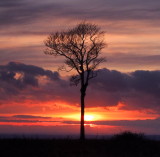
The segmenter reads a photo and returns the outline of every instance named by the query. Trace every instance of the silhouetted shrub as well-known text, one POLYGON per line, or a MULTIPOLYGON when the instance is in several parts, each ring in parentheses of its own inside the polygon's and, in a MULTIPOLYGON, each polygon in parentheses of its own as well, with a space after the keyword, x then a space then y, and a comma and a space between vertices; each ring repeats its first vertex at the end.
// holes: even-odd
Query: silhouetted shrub
POLYGON ((131 142, 135 141, 139 141, 144 140, 146 139, 143 133, 134 133, 129 131, 125 131, 125 132, 118 134, 114 135, 112 139, 114 140, 127 141, 133 141, 131 142))

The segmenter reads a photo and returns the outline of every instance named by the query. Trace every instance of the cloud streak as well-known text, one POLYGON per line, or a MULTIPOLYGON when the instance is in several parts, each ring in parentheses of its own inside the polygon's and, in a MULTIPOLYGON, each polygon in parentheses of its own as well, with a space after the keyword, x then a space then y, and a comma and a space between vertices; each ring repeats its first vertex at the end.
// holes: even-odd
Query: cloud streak
MULTIPOLYGON (((153 119, 137 120, 114 120, 108 121, 110 120, 106 121, 93 121, 89 122, 91 121, 86 122, 88 121, 84 122, 87 124, 102 125, 112 126, 129 127, 136 127, 149 128, 147 127, 157 129, 159 130, 160 129, 159 124, 160 124, 160 120, 158 117, 157 119, 153 119)), ((64 123, 69 124, 79 124, 79 122, 77 121, 64 121, 64 123)))
MULTIPOLYGON (((155 131, 160 130, 160 118, 156 118, 158 119, 153 119, 135 120, 116 120, 98 121, 86 121, 85 124, 89 125, 106 126, 110 126, 126 128, 138 128, 138 130, 142 130, 145 128, 152 128, 152 132, 153 130, 155 131)), ((0 117, 0 122, 15 123, 21 123, 29 125, 27 124, 31 123, 34 124, 41 123, 45 123, 47 122, 49 126, 55 126, 53 125, 59 123, 62 125, 79 125, 79 121, 70 121, 63 119, 56 120, 56 118, 46 117, 39 116, 27 115, 16 115, 12 116, 0 117)))
POLYGON ((15 123, 27 123, 25 124, 30 123, 41 123, 45 122, 53 124, 51 123, 61 122, 54 119, 51 117, 36 116, 30 115, 14 115, 12 116, 8 116, 0 117, 0 122, 15 123))
POLYGON ((26 115, 15 115, 11 117, 16 118, 29 119, 51 119, 53 117, 46 117, 40 116, 26 115))
POLYGON ((76 18, 74 17, 85 19, 87 18, 92 19, 115 20, 149 20, 151 19, 158 20, 160 16, 159 13, 159 9, 160 8, 156 7, 160 5, 159 1, 153 0, 152 2, 150 1, 140 1, 142 2, 132 0, 128 1, 124 0, 110 2, 112 1, 108 0, 109 1, 100 0, 97 5, 97 1, 75 1, 77 2, 69 1, 66 4, 65 1, 56 2, 46 1, 45 0, 45 4, 43 1, 34 2, 28 1, 21 0, 23 1, 7 1, 7 2, 3 0, 0 4, 0 7, 3 8, 3 12, 2 10, 0 16, 1 25, 19 25, 28 23, 33 21, 36 20, 54 17, 55 19, 56 17, 60 18, 64 17, 69 18, 76 18))

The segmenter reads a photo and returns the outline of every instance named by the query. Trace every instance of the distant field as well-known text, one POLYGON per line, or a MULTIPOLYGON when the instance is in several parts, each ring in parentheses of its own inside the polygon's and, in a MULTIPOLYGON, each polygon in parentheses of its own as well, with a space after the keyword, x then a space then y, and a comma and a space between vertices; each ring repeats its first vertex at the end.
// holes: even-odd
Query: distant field
POLYGON ((115 136, 110 139, 90 139, 85 141, 81 141, 73 139, 18 139, 0 139, 0 157, 160 157, 160 141, 157 141, 146 139, 143 135, 139 134, 127 133, 127 132, 115 136))

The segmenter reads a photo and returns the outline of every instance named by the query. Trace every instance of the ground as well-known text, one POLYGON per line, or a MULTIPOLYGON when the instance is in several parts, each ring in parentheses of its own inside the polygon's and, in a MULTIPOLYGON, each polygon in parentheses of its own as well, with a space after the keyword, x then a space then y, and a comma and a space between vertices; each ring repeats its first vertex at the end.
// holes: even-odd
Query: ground
POLYGON ((160 141, 156 141, 147 139, 142 135, 141 134, 123 133, 124 134, 117 135, 113 137, 110 139, 92 139, 83 141, 71 139, 16 139, 1 139, 0 142, 0 156, 3 157, 160 157, 160 141))

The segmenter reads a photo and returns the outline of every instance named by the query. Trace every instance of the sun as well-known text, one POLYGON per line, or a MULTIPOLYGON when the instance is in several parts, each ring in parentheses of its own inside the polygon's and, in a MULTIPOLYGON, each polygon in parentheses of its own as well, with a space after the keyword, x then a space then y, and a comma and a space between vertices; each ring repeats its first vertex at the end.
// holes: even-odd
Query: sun
POLYGON ((84 118, 85 121, 93 121, 94 120, 94 116, 92 115, 85 115, 84 118))

